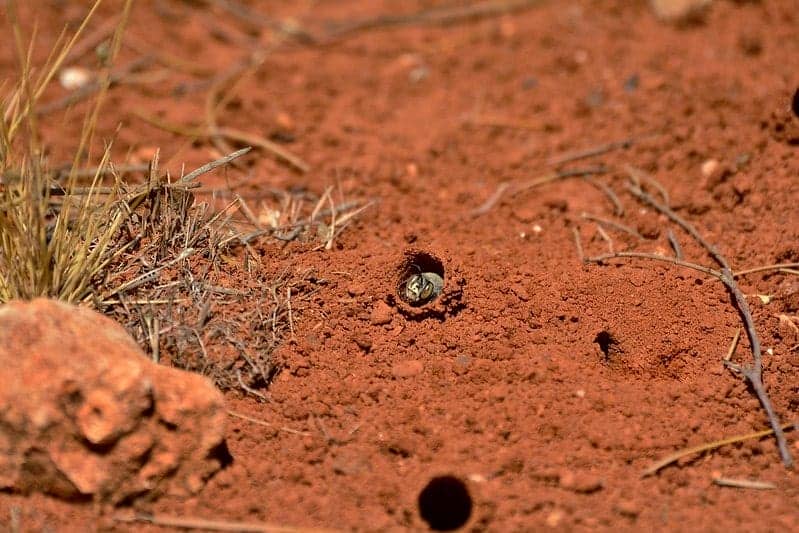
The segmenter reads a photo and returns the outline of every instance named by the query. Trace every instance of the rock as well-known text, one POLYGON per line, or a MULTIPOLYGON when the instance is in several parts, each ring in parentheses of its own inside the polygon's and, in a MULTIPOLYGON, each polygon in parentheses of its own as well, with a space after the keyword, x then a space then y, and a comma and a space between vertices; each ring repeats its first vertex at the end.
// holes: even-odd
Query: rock
POLYGON ((700 168, 702 175, 706 178, 708 178, 715 174, 720 168, 720 164, 718 160, 712 158, 703 162, 700 168))
POLYGON ((645 218, 640 221, 637 225, 637 229, 641 236, 646 239, 653 240, 658 238, 660 234, 661 229, 659 223, 656 219, 650 218, 645 218))
POLYGON ((385 325, 391 323, 393 314, 392 309, 389 305, 382 301, 378 301, 374 306, 370 318, 372 325, 385 325))
POLYGON ((396 364, 392 367, 392 375, 397 378, 407 378, 416 376, 422 373, 424 367, 422 362, 417 360, 410 360, 406 361, 403 361, 396 364))
POLYGON ((640 513, 640 509, 639 505, 632 500, 621 500, 615 504, 615 510, 621 515, 629 518, 633 518, 637 517, 640 513))
POLYGON ((224 445, 225 408, 222 395, 202 376, 158 365, 149 360, 119 324, 90 310, 40 298, 31 302, 11 302, 0 307, 0 448, 0 489, 25 493, 39 491, 68 499, 115 503, 143 496, 153 498, 164 493, 183 495, 195 494, 228 459, 224 445))
POLYGON ((559 486, 564 489, 583 494, 588 494, 599 491, 603 488, 604 484, 602 480, 593 474, 586 472, 577 472, 569 470, 565 470, 559 474, 559 486))
POLYGON ((366 291, 366 285, 362 283, 358 282, 351 282, 347 287, 347 291, 349 295, 355 297, 363 295, 366 291))
POLYGON ((369 337, 359 334, 355 334, 352 338, 358 347, 366 353, 369 353, 371 350, 373 345, 372 341, 369 337))
POLYGON ((670 22, 685 22, 700 19, 711 3, 711 0, 649 0, 655 14, 659 19, 670 22))

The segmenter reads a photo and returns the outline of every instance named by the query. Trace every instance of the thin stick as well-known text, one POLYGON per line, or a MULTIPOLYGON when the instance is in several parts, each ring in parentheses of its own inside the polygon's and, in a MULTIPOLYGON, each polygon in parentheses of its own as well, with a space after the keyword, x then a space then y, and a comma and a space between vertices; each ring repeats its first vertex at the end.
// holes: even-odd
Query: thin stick
POLYGON ((201 175, 211 171, 230 162, 235 159, 247 153, 252 150, 252 147, 245 147, 216 160, 205 164, 179 179, 180 182, 189 182, 195 179, 201 175))
POLYGON ((621 258, 636 258, 652 260, 663 262, 692 269, 716 278, 722 280, 722 272, 713 269, 699 264, 689 262, 672 257, 655 254, 639 252, 615 252, 586 258, 585 262, 602 263, 610 259, 621 258))
POLYGON ((65 62, 70 63, 81 59, 83 55, 95 49, 100 44, 114 33, 121 19, 110 17, 101 22, 98 27, 90 33, 86 34, 82 40, 74 45, 68 52, 65 58, 65 62))
POLYGON ((493 207, 499 200, 504 193, 509 187, 511 183, 505 182, 501 182, 493 194, 479 207, 471 211, 471 216, 476 217, 481 215, 491 210, 493 207))
MULTIPOLYGON (((136 116, 155 127, 174 134, 187 137, 212 139, 221 137, 260 148, 265 151, 271 153, 277 158, 288 163, 301 172, 306 172, 311 168, 305 161, 275 143, 256 135, 232 128, 215 126, 203 128, 186 127, 169 123, 141 112, 133 112, 136 116)), ((222 151, 232 151, 226 148, 222 151)))
POLYGON ((287 306, 288 318, 290 330, 292 337, 295 335, 294 329, 293 314, 291 304, 291 286, 287 286, 287 306))
POLYGON ((667 234, 668 240, 671 246, 675 253, 675 257, 678 259, 683 259, 683 254, 682 249, 676 236, 670 227, 667 234))
MULTIPOLYGON (((572 169, 549 173, 527 181, 514 183, 504 182, 499 185, 497 189, 487 201, 478 208, 472 211, 471 215, 475 217, 486 213, 497 204, 506 191, 510 191, 509 195, 514 196, 522 192, 556 181, 573 177, 584 177, 596 174, 601 174, 607 172, 606 167, 590 167, 582 169, 572 169)), ((611 195, 616 196, 614 195, 611 190, 611 195)))
POLYGON ((321 533, 329 530, 310 528, 303 528, 287 526, 281 526, 259 523, 250 523, 231 521, 210 520, 198 518, 189 518, 147 513, 125 514, 120 513, 113 516, 116 522, 131 523, 141 522, 164 527, 187 529, 202 529, 211 531, 226 532, 255 533, 321 533))
POLYGON ((705 239, 690 223, 675 212, 667 205, 659 202, 653 197, 644 191, 638 185, 630 184, 627 189, 635 196, 644 203, 652 207, 678 225, 709 253, 714 260, 718 263, 722 270, 726 269, 730 269, 729 264, 726 259, 716 247, 705 239))
POLYGON ((263 394, 259 392, 245 384, 241 376, 241 373, 239 369, 236 369, 236 374, 238 382, 241 388, 247 392, 263 400, 264 401, 268 401, 268 398, 263 394))
POLYGON ((734 272, 733 276, 737 278, 743 276, 754 273, 770 271, 778 271, 784 269, 788 269, 795 268, 799 267, 799 263, 779 263, 781 264, 766 265, 747 269, 734 272))
POLYGON ((727 361, 731 361, 732 357, 733 357, 738 346, 741 332, 741 328, 738 328, 735 334, 727 353, 722 360, 727 361))
POLYGON ((623 167, 634 184, 640 188, 641 180, 645 181, 651 185, 659 193, 666 204, 670 204, 669 194, 663 185, 657 180, 654 177, 640 169, 638 169, 629 165, 623 167))
POLYGON ((752 354, 752 364, 748 366, 741 366, 725 361, 725 366, 730 369, 743 375, 749 382, 759 399, 773 429, 782 461, 786 468, 792 468, 793 460, 779 420, 762 380, 762 354, 760 340, 756 331, 753 318, 745 297, 736 282, 731 268, 727 260, 715 246, 709 242, 688 222, 677 214, 670 207, 659 202, 636 185, 632 183, 629 187, 630 192, 643 202, 649 205, 678 225, 706 250, 721 268, 721 275, 720 279, 734 299, 735 303, 749 340, 752 354))
POLYGON ((582 263, 586 261, 583 250, 580 237, 579 230, 574 226, 571 227, 574 238, 576 248, 579 261, 582 263))
POLYGON ((581 214, 581 218, 600 224, 630 235, 642 241, 643 236, 636 230, 630 227, 612 220, 606 219, 590 213, 583 212, 581 214))
POLYGON ((614 249, 613 242, 611 238, 599 224, 596 224, 597 231, 602 239, 605 240, 608 246, 609 253, 614 253, 614 249))
MULTIPOLYGON (((653 464, 642 473, 642 477, 647 477, 656 473, 665 467, 670 465, 682 458, 687 456, 712 450, 731 444, 764 437, 774 434, 774 428, 764 430, 748 434, 735 436, 685 449, 669 455, 653 464)), ((780 427, 780 430, 788 430, 797 428, 795 424, 789 423, 780 427)))
MULTIPOLYGON (((314 223, 316 216, 328 216, 333 212, 328 209, 318 211, 310 217, 287 225, 275 228, 267 228, 256 230, 248 234, 235 237, 243 244, 247 244, 256 238, 266 234, 271 234, 271 236, 280 240, 289 241, 294 240, 300 233, 302 229, 314 223), (277 232, 289 231, 289 233, 281 235, 277 232)), ((340 213, 358 206, 360 201, 350 201, 337 205, 335 208, 336 213, 340 213)), ((354 215, 373 204, 371 202, 354 211, 354 215)), ((323 194, 322 198, 326 197, 323 194)))
POLYGON ((348 21, 340 24, 322 38, 315 39, 318 43, 327 44, 331 41, 365 30, 392 27, 425 24, 449 24, 467 20, 471 20, 499 15, 532 7, 541 2, 541 0, 490 0, 463 7, 453 7, 433 8, 406 15, 384 15, 358 21, 348 21))
POLYGON ((628 138, 623 140, 606 143, 587 149, 569 152, 558 156, 555 156, 547 160, 547 164, 553 166, 606 154, 617 149, 628 149, 634 142, 634 138, 628 138))
POLYGON ((307 432, 300 431, 285 427, 278 427, 268 422, 236 412, 231 410, 227 410, 227 414, 234 417, 259 425, 266 427, 272 427, 284 432, 304 436, 311 436, 311 434, 307 432))
POLYGON ((310 169, 310 165, 302 159, 275 143, 260 136, 228 127, 217 127, 212 130, 211 135, 219 135, 230 140, 255 146, 273 154, 301 172, 306 174, 310 169))
POLYGON ((536 178, 524 182, 511 187, 511 195, 513 196, 517 194, 540 186, 546 184, 572 177, 583 177, 593 175, 606 173, 608 169, 603 166, 575 169, 564 170, 552 173, 548 173, 536 178))
POLYGON ((712 479, 715 484, 724 487, 728 487, 761 490, 771 490, 776 489, 776 485, 768 482, 764 482, 756 480, 740 479, 736 479, 719 477, 716 477, 712 479))
POLYGON ((624 207, 613 189, 604 183, 589 176, 584 176, 583 180, 589 183, 598 189, 606 195, 614 208, 614 214, 620 217, 624 215, 624 207))

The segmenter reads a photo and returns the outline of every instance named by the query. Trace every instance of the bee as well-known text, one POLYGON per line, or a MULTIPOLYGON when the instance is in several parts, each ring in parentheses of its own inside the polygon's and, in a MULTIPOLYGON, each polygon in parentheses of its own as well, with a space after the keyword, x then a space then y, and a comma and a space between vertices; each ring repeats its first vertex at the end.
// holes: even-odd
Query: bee
POLYGON ((406 300, 413 305, 421 305, 437 297, 441 292, 444 284, 443 279, 439 274, 431 272, 419 272, 409 276, 404 283, 403 291, 406 300))

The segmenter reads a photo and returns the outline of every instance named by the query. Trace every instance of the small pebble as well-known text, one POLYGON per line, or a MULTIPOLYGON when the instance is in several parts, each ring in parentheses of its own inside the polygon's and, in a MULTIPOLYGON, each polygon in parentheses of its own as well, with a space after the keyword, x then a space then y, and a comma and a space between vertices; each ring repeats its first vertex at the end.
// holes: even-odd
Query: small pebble
POLYGON ((93 80, 94 76, 90 71, 82 67, 66 67, 59 74, 59 83, 66 89, 72 91, 83 87, 90 83, 93 80))
POLYGON ((713 175, 718 170, 720 165, 718 160, 714 159, 709 159, 702 163, 701 167, 701 172, 703 176, 707 178, 713 175))
POLYGON ((389 324, 392 320, 393 313, 392 308, 382 301, 378 301, 373 307, 370 318, 373 325, 382 325, 389 324))
POLYGON ((602 489, 604 485, 603 481, 598 477, 592 474, 585 472, 577 472, 570 470, 563 470, 559 476, 559 486, 564 489, 577 493, 586 494, 596 492, 602 489))
POLYGON ((347 290, 348 294, 353 297, 362 295, 366 292, 366 288, 364 284, 357 282, 353 282, 348 285, 347 290))
POLYGON ((700 19, 711 2, 711 0, 649 0, 655 15, 662 20, 672 22, 677 22, 695 20, 700 19))
POLYGON ((549 513, 549 514, 546 518, 546 523, 549 527, 554 528, 558 527, 562 521, 565 515, 563 511, 559 509, 556 509, 549 513))

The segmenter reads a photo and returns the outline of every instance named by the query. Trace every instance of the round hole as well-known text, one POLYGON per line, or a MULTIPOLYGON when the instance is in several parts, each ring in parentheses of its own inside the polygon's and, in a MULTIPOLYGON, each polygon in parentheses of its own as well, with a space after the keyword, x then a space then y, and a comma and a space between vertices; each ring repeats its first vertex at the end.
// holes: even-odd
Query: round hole
POLYGON ((428 304, 437 298, 443 290, 444 284, 444 268, 442 263, 436 256, 423 252, 414 252, 408 254, 399 267, 399 277, 397 283, 397 292, 400 299, 414 307, 418 307, 428 304))
POLYGON ((468 520, 471 515, 473 505, 471 497, 465 483, 453 476, 441 476, 431 479, 418 496, 418 505, 421 518, 428 524, 431 529, 438 531, 450 531, 462 527, 468 520))

